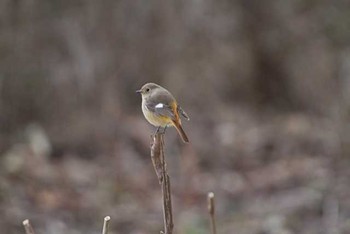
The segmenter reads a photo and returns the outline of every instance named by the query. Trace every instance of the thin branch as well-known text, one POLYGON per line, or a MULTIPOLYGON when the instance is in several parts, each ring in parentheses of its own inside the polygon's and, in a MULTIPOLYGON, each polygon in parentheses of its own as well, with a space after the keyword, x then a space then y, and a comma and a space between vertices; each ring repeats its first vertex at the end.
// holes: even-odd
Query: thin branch
POLYGON ((106 216, 104 219, 103 227, 102 234, 108 234, 109 225, 110 217, 111 216, 106 216))
POLYGON ((161 185, 163 200, 163 208, 164 230, 165 234, 173 234, 173 217, 172 212, 171 195, 170 178, 167 172, 166 162, 164 154, 164 139, 162 133, 155 133, 157 134, 153 137, 153 141, 151 145, 151 157, 153 165, 155 169, 156 174, 161 185))
POLYGON ((28 219, 27 219, 22 222, 22 223, 25 229, 26 234, 35 234, 35 233, 28 219))
POLYGON ((208 211, 210 216, 211 228, 211 232, 212 234, 216 234, 216 229, 215 212, 215 207, 214 194, 215 193, 211 192, 209 193, 208 194, 208 211))

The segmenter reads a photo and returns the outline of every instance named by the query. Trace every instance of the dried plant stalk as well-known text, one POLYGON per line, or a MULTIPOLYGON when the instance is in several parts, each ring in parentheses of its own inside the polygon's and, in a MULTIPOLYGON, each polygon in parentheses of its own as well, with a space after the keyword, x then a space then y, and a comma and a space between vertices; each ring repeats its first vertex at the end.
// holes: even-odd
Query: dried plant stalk
POLYGON ((162 135, 158 133, 154 137, 153 135, 153 140, 151 144, 151 157, 154 168, 159 181, 159 184, 162 184, 163 176, 163 161, 162 157, 163 158, 161 154, 163 153, 162 147, 162 139, 163 139, 162 135))
POLYGON ((108 234, 109 226, 110 216, 106 216, 104 219, 103 227, 102 234, 108 234))
POLYGON ((164 135, 161 133, 155 133, 157 134, 153 137, 153 141, 151 145, 151 157, 153 165, 155 169, 156 174, 161 185, 163 201, 163 207, 164 229, 164 234, 173 234, 173 217, 172 212, 171 195, 170 178, 167 172, 166 162, 164 154, 164 135))
POLYGON ((22 223, 25 229, 26 234, 35 234, 35 233, 28 219, 27 219, 22 222, 22 223))
POLYGON ((211 228, 211 232, 212 234, 216 234, 216 229, 215 212, 215 205, 214 196, 215 196, 213 192, 209 192, 211 193, 208 193, 208 210, 210 217, 211 228))

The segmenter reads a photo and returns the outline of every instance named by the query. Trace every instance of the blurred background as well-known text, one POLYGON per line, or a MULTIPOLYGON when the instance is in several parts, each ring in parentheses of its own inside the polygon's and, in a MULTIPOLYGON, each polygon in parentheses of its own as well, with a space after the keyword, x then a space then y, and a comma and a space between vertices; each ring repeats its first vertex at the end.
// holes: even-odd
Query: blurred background
POLYGON ((192 119, 183 125, 192 144, 184 145, 174 129, 168 129, 166 136, 166 154, 172 186, 175 233, 185 234, 210 233, 205 195, 212 190, 216 194, 218 233, 261 234, 279 234, 350 233, 350 146, 349 110, 350 106, 350 3, 344 0, 294 1, 233 0, 229 1, 197 0, 159 1, 96 0, 74 1, 1 0, 0 5, 0 227, 3 233, 19 234, 24 232, 21 223, 26 218, 30 219, 37 233, 56 234, 101 233, 103 216, 111 215, 111 234, 127 233, 134 234, 159 233, 163 226, 160 188, 150 160, 150 136, 155 130, 145 120, 141 111, 141 97, 134 92, 147 82, 159 83, 171 91, 192 119))

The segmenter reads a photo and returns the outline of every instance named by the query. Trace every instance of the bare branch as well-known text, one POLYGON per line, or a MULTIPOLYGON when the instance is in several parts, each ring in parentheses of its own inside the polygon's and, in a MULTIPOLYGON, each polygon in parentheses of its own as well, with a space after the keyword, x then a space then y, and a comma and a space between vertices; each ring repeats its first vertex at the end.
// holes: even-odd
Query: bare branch
POLYGON ((211 232, 212 234, 216 234, 216 230, 215 213, 215 209, 214 194, 213 192, 209 192, 208 195, 208 211, 210 215, 211 227, 211 232))
POLYGON ((25 229, 26 234, 35 234, 35 233, 28 219, 27 219, 22 222, 22 223, 25 229))

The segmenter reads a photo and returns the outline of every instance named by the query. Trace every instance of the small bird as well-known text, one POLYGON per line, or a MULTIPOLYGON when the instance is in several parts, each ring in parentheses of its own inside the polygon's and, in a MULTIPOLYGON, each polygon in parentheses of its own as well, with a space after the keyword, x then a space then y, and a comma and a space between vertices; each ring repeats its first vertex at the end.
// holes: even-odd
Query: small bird
POLYGON ((184 142, 187 143, 189 142, 188 138, 182 127, 181 122, 180 115, 182 115, 185 119, 189 120, 189 118, 185 111, 179 106, 176 100, 170 92, 161 86, 154 83, 148 83, 143 85, 141 89, 136 91, 136 92, 141 94, 142 98, 142 111, 144 115, 148 122, 157 127, 157 133, 161 127, 165 129, 169 126, 174 126, 184 142))

